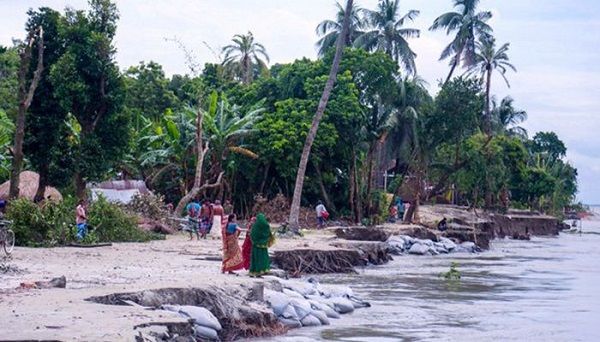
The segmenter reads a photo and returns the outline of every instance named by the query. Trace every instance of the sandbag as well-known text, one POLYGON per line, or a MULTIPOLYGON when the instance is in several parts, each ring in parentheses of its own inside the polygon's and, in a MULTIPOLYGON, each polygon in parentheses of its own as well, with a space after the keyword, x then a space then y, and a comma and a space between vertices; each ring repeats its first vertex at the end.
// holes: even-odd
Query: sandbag
POLYGON ((285 308, 289 305, 290 301, 289 297, 283 293, 267 289, 264 289, 264 299, 270 306, 273 310, 276 316, 280 316, 284 312, 285 308))
POLYGON ((318 292, 324 297, 328 298, 353 296, 353 292, 351 288, 347 286, 324 285, 318 284, 317 287, 318 292))
POLYGON ((337 297, 336 298, 332 298, 328 299, 326 303, 333 303, 335 311, 341 314, 345 314, 354 311, 354 306, 351 301, 345 298, 337 297))
POLYGON ((290 329, 300 328, 302 327, 302 323, 299 320, 295 319, 291 319, 283 318, 279 317, 278 320, 286 327, 290 329))
POLYGON ((355 309, 357 308, 361 308, 370 307, 371 305, 370 303, 362 300, 356 297, 348 297, 349 300, 353 305, 355 309))
POLYGON ((332 307, 324 303, 319 302, 314 300, 309 300, 311 307, 315 310, 319 310, 324 312, 328 318, 340 318, 340 317, 339 313, 335 311, 332 307))
POLYGON ((320 320, 316 317, 312 315, 308 314, 310 315, 305 316, 301 321, 303 327, 318 326, 322 325, 321 324, 320 320))
POLYGON ((277 314, 275 315, 281 318, 289 319, 294 320, 299 320, 299 318, 296 312, 296 311, 292 305, 287 305, 281 314, 277 315, 277 314))
POLYGON ((317 318, 320 321, 321 325, 329 325, 330 323, 330 322, 325 312, 320 310, 314 310, 311 312, 311 316, 313 316, 317 318))
POLYGON ((423 244, 417 243, 416 243, 412 245, 408 252, 410 253, 408 254, 423 255, 428 254, 429 252, 429 246, 423 244))
POLYGON ((301 320, 312 312, 312 308, 310 304, 307 300, 303 299, 296 298, 292 298, 289 305, 293 306, 297 314, 299 319, 301 320))
POLYGON ((219 331, 223 328, 218 320, 210 311, 205 308, 196 306, 187 306, 167 305, 163 305, 163 308, 167 310, 177 312, 193 320, 196 325, 204 326, 217 331, 219 331))
POLYGON ((302 296, 313 295, 317 293, 316 289, 315 288, 315 284, 309 282, 305 282, 289 281, 290 280, 281 282, 283 286, 283 287, 296 292, 302 295, 302 296))
POLYGON ((203 326, 195 324, 194 327, 194 332, 195 336, 203 340, 219 340, 218 334, 217 331, 208 327, 203 326))
POLYGON ((304 296, 297 292, 296 291, 285 288, 284 287, 283 292, 284 294, 291 298, 297 298, 304 299, 304 296))

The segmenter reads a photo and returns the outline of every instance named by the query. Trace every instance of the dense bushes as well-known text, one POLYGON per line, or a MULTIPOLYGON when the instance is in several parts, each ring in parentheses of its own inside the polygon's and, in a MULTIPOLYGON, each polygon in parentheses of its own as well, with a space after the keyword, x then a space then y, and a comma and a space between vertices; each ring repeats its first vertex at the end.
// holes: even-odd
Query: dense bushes
MULTIPOLYGON (((7 211, 7 218, 13 222, 12 228, 15 232, 16 244, 24 246, 49 246, 64 245, 74 241, 76 232, 75 221, 75 215, 76 199, 69 197, 59 203, 49 202, 39 206, 26 199, 19 199, 11 202, 7 211)), ((126 213, 118 206, 100 198, 91 204, 88 208, 88 222, 91 230, 83 243, 102 242, 137 242, 160 238, 160 235, 142 231, 137 228, 137 218, 126 213)))

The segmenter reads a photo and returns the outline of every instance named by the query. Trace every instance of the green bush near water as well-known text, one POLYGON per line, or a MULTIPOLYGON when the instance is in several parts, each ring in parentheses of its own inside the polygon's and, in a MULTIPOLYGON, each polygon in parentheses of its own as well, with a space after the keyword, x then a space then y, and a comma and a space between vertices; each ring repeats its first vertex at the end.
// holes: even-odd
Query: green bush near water
MULTIPOLYGON (((15 232, 16 244, 22 246, 60 246, 76 241, 75 209, 77 201, 72 197, 68 197, 59 203, 49 202, 39 206, 26 199, 19 199, 11 202, 7 210, 6 219, 13 221, 12 228, 15 232)), ((89 205, 88 210, 88 224, 92 228, 82 243, 113 242, 142 242, 163 238, 160 234, 145 232, 138 229, 135 217, 126 213, 117 205, 109 202, 105 198, 100 198, 89 205)))

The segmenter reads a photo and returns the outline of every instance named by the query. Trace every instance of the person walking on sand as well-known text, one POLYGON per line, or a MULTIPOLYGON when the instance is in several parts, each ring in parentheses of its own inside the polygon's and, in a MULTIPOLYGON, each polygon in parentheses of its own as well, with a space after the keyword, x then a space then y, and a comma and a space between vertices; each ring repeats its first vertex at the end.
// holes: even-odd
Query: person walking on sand
POLYGON ((78 206, 76 208, 76 214, 77 236, 77 240, 81 241, 82 240, 84 239, 87 234, 87 222, 86 207, 86 203, 83 199, 78 202, 78 206))
POLYGON ((230 274, 235 274, 234 271, 242 269, 244 262, 241 250, 239 246, 238 239, 241 230, 235 221, 236 219, 235 214, 230 214, 227 219, 226 227, 222 233, 223 239, 223 250, 222 273, 228 272, 230 274))
POLYGON ((316 227, 321 230, 324 226, 327 218, 328 218, 328 214, 326 209, 322 202, 320 201, 319 200, 315 209, 316 213, 318 226, 316 227))
POLYGON ((195 198, 192 202, 188 203, 186 207, 186 211, 188 218, 188 229, 190 236, 190 241, 193 240, 193 234, 194 232, 198 240, 200 240, 199 229, 199 218, 201 206, 195 198))
POLYGON ((201 207, 200 212, 199 223, 200 227, 199 228, 200 234, 202 238, 206 239, 207 234, 209 234, 211 230, 212 224, 212 210, 210 201, 204 200, 201 207))
POLYGON ((224 214, 224 210, 221 204, 220 200, 216 200, 212 208, 212 224, 211 233, 212 237, 218 239, 222 239, 222 232, 224 220, 223 219, 224 214))
POLYGON ((274 242, 274 237, 271 232, 269 224, 264 214, 261 213, 257 215, 255 223, 252 226, 250 235, 252 243, 252 248, 250 260, 250 266, 249 273, 251 277, 259 277, 270 272, 270 260, 268 252, 268 248, 272 246, 274 242))

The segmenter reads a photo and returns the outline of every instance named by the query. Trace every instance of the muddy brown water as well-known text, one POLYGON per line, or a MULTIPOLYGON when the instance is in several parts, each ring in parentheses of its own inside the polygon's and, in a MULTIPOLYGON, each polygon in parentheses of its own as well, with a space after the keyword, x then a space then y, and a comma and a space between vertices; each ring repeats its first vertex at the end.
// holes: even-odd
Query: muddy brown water
MULTIPOLYGON (((292 330, 287 335, 263 341, 528 341, 600 341, 600 216, 593 221, 583 221, 583 233, 569 232, 550 238, 534 238, 530 241, 494 240, 489 251, 475 255, 459 254, 427 257, 409 256, 396 257, 388 265, 364 268, 356 275, 319 276, 321 283, 350 284, 357 295, 371 302, 372 308, 358 310, 333 322, 330 326, 292 330), (439 275, 448 270, 452 262, 457 262, 461 277, 460 281, 448 281, 439 275)), ((600 208, 595 209, 600 215, 600 208)))

